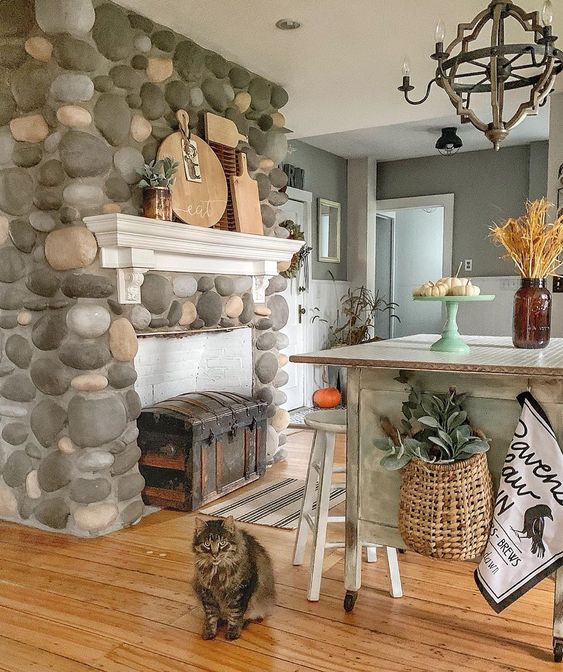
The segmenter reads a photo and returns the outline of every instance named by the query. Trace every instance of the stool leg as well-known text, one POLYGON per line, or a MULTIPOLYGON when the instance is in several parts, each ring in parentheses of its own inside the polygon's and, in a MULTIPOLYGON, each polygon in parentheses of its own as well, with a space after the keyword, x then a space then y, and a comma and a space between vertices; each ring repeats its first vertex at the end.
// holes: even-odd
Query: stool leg
POLYGON ((392 597, 399 598, 403 596, 397 553, 397 549, 390 547, 386 547, 388 567, 390 580, 390 593, 392 597))
POLYGON ((324 438, 316 431, 314 435, 313 444, 309 460, 304 493, 298 525, 295 541, 293 561, 293 565, 302 565, 309 527, 305 517, 306 514, 312 515, 313 505, 316 495, 317 473, 312 465, 316 463, 320 465, 324 446, 324 438))
POLYGON ((315 521, 315 528, 313 534, 313 548, 308 595, 308 601, 318 601, 320 594, 320 586, 322 574, 326 539, 328 513, 329 509, 335 439, 335 434, 326 432, 318 432, 324 436, 325 445, 324 456, 319 481, 319 488, 315 521))
POLYGON ((377 546, 375 545, 368 545, 367 548, 367 559, 368 563, 373 563, 377 561, 377 546))

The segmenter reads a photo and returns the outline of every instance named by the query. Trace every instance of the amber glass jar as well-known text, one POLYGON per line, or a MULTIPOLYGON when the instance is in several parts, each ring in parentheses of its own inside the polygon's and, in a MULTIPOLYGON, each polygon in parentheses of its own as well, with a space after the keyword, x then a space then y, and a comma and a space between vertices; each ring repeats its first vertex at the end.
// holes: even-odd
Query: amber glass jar
POLYGON ((170 189, 166 187, 145 187, 143 190, 143 213, 144 217, 169 221, 173 221, 172 198, 170 189))
POLYGON ((539 349, 544 348, 549 344, 550 338, 551 314, 551 295, 547 288, 545 279, 533 278, 522 278, 520 289, 515 293, 513 320, 513 343, 516 348, 539 349))

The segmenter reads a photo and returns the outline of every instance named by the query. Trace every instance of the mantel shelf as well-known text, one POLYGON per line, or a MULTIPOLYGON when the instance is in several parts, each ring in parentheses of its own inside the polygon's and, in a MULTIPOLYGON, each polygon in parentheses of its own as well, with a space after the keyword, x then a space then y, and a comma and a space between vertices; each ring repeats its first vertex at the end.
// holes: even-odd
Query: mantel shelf
POLYGON ((277 264, 281 261, 289 261, 302 246, 304 242, 273 237, 225 231, 122 214, 109 214, 85 218, 86 227, 95 235, 100 251, 101 268, 115 268, 118 274, 118 298, 121 303, 140 303, 140 288, 146 272, 150 270, 158 271, 252 276, 254 280, 253 292, 255 301, 262 302, 268 279, 277 274, 277 264))

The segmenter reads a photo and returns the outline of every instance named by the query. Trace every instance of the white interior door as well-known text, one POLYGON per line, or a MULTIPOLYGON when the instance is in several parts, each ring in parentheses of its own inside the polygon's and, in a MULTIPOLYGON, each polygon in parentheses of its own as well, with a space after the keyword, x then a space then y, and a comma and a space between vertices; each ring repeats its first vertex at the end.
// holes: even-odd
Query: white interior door
MULTIPOLYGON (((288 355, 299 354, 307 351, 308 347, 307 337, 309 316, 308 312, 306 284, 301 277, 301 283, 296 279, 289 280, 287 289, 283 294, 289 306, 289 319, 284 331, 288 335, 290 343, 284 353, 288 355)), ((287 401, 284 407, 289 410, 308 405, 305 394, 306 384, 306 366, 289 362, 285 368, 289 376, 289 382, 283 389, 287 396, 287 401)), ((306 242, 311 240, 310 231, 311 201, 295 200, 290 198, 282 208, 284 218, 292 220, 301 227, 305 234, 306 242)))

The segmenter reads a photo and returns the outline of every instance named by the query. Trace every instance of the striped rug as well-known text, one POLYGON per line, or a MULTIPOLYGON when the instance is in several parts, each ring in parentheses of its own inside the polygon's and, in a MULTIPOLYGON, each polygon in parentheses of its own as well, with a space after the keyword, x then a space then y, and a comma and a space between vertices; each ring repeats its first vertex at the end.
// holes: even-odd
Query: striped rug
MULTIPOLYGON (((223 517, 232 516, 238 521, 279 528, 296 529, 304 491, 305 481, 287 478, 259 486, 227 501, 221 502, 201 510, 201 514, 223 517)), ((330 498, 330 509, 345 500, 346 490, 344 485, 333 487, 330 498)))

